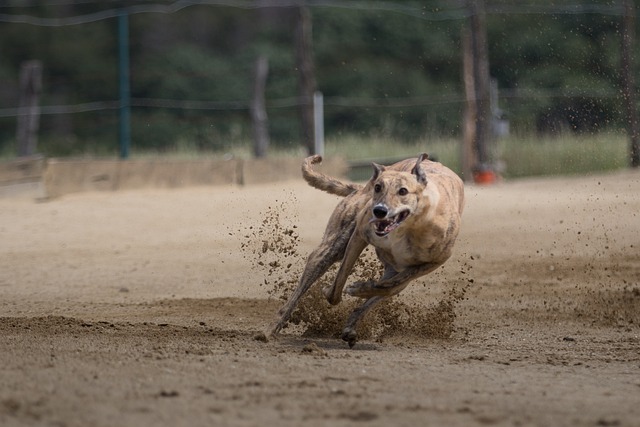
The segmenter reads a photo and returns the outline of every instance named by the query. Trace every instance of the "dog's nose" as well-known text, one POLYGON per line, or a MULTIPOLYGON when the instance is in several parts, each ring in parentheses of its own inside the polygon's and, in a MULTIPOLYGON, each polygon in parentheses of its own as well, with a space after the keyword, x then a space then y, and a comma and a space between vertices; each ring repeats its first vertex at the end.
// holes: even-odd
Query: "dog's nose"
POLYGON ((373 209, 373 213, 376 218, 381 219, 387 216, 388 210, 385 206, 381 205, 375 205, 373 209))

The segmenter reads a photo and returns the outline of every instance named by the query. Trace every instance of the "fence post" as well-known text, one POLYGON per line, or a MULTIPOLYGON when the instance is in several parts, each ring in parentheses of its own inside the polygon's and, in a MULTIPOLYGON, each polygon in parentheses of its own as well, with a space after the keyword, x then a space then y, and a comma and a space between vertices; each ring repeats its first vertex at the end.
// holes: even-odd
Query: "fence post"
POLYGON ((269 144, 268 123, 268 119, 265 104, 265 90, 268 73, 268 60, 265 56, 261 55, 256 60, 254 71, 254 86, 253 97, 251 102, 250 111, 252 122, 254 141, 254 154, 256 158, 261 158, 266 156, 269 144))
POLYGON ((473 68, 475 96, 476 108, 477 108, 476 125, 477 130, 475 147, 477 154, 477 167, 488 167, 490 162, 488 146, 491 134, 490 129, 491 124, 490 97, 490 84, 485 9, 483 0, 469 0, 471 15, 470 21, 471 35, 471 45, 473 68))
POLYGON ((471 41, 471 34, 469 29, 465 27, 462 31, 461 37, 462 41, 462 51, 463 79, 465 94, 465 105, 463 115, 463 131, 461 155, 461 159, 462 177, 464 181, 469 182, 473 181, 473 171, 477 163, 475 145, 477 138, 477 129, 476 125, 477 119, 477 105, 475 101, 475 82, 473 72, 473 65, 471 41))
POLYGON ((122 10, 118 16, 118 42, 119 64, 118 68, 120 105, 119 106, 119 136, 120 158, 125 159, 129 157, 131 124, 130 123, 130 106, 131 102, 130 93, 129 44, 129 34, 128 11, 122 10))
POLYGON ((20 101, 20 110, 17 119, 17 131, 16 135, 17 145, 17 153, 19 157, 35 155, 37 148, 38 133, 40 118, 39 98, 42 88, 42 65, 40 61, 35 60, 23 62, 21 66, 19 79, 20 101))
POLYGON ((323 95, 320 91, 316 91, 313 98, 314 102, 313 104, 314 110, 314 149, 315 153, 324 157, 324 112, 323 95))
POLYGON ((633 73, 633 52, 635 37, 635 8, 632 0, 623 0, 624 4, 624 13, 622 27, 621 72, 622 72, 622 95, 626 113, 626 121, 630 144, 630 166, 635 168, 640 167, 640 128, 636 106, 635 83, 633 73))
POLYGON ((309 154, 313 154, 315 148, 314 144, 313 111, 313 95, 316 90, 316 83, 313 59, 312 30, 311 14, 307 6, 298 6, 297 11, 295 37, 295 45, 296 61, 298 72, 299 99, 300 103, 299 107, 300 113, 303 138, 303 142, 309 154))

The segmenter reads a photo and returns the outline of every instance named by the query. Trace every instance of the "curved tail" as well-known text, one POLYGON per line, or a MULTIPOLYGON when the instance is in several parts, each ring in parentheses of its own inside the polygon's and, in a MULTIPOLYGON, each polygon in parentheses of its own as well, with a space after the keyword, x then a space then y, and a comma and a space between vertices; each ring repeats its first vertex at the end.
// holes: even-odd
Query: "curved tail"
POLYGON ((304 178, 310 186, 335 195, 345 197, 357 191, 363 187, 361 185, 353 183, 345 183, 321 173, 313 170, 312 165, 317 164, 322 162, 322 157, 318 155, 313 155, 305 159, 302 164, 302 174, 304 178))

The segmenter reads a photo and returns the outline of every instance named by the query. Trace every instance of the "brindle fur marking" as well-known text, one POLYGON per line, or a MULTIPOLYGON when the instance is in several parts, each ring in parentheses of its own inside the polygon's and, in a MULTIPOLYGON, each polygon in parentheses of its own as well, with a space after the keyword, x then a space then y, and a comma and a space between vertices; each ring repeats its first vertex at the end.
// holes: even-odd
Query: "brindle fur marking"
POLYGON ((343 197, 330 217, 321 244, 310 254, 297 288, 266 332, 264 338, 272 337, 284 327, 303 295, 336 261, 343 260, 332 285, 322 290, 329 303, 337 304, 341 301, 343 290, 349 295, 366 299, 363 305, 352 311, 341 336, 352 348, 357 340, 356 326, 367 312, 381 301, 399 293, 413 280, 429 273, 441 266, 450 257, 459 229, 464 203, 464 186, 459 177, 449 169, 439 163, 430 161, 425 153, 416 158, 404 160, 387 167, 375 164, 372 178, 364 185, 345 183, 313 170, 312 165, 322 162, 320 156, 309 156, 302 164, 303 177, 313 187, 343 197), (361 253, 369 245, 375 246, 378 257, 384 266, 384 274, 379 280, 352 283, 344 289, 346 281, 361 253))

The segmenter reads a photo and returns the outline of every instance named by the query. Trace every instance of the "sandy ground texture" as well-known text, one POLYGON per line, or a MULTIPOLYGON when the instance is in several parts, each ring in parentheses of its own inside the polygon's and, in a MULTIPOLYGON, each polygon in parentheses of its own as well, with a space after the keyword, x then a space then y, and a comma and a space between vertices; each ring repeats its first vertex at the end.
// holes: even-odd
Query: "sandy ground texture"
MULTIPOLYGON (((5 426, 446 426, 640 426, 640 173, 621 172, 596 176, 526 180, 485 187, 468 186, 463 228, 453 256, 443 268, 409 286, 400 296, 370 315, 359 334, 364 338, 352 349, 337 338, 353 299, 331 309, 312 291, 279 340, 265 343, 253 339, 272 318, 301 271, 306 254, 317 244, 337 198, 307 187, 301 179, 286 184, 78 194, 44 202, 16 198, 0 200, 0 425, 5 426)), ((367 276, 378 267, 370 251, 353 275, 367 276)))

